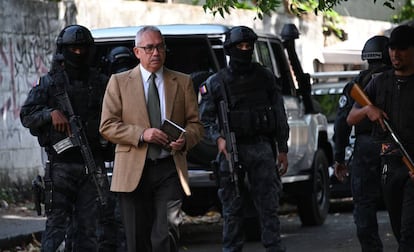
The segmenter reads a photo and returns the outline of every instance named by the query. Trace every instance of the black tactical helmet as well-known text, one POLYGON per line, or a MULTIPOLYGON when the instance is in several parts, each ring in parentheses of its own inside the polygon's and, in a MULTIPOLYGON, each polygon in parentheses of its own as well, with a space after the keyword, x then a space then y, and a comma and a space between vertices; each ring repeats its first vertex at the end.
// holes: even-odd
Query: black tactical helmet
POLYGON ((128 70, 135 66, 136 64, 136 60, 130 49, 124 46, 119 46, 114 48, 109 52, 107 56, 108 64, 108 70, 110 74, 115 73, 117 73, 128 70))
POLYGON ((60 53, 63 46, 73 45, 77 45, 92 46, 94 43, 94 41, 90 31, 85 27, 80 25, 69 25, 62 30, 58 36, 56 42, 58 49, 60 53))
POLYGON ((368 60, 368 61, 372 60, 381 61, 384 63, 388 64, 389 60, 388 47, 388 43, 389 39, 387 37, 383 36, 374 36, 369 39, 366 42, 363 48, 361 56, 362 60, 368 60))
POLYGON ((79 25, 69 25, 62 30, 58 36, 56 40, 57 50, 57 54, 62 54, 66 63, 67 67, 80 68, 89 64, 90 58, 93 54, 94 45, 94 41, 90 31, 86 27, 79 25), (75 46, 79 47, 83 49, 79 54, 74 52, 70 50, 71 46, 75 46))
POLYGON ((245 42, 254 43, 257 39, 258 38, 256 34, 251 28, 244 26, 238 26, 231 28, 226 34, 226 38, 224 44, 224 48, 227 52, 229 48, 241 42, 245 42))

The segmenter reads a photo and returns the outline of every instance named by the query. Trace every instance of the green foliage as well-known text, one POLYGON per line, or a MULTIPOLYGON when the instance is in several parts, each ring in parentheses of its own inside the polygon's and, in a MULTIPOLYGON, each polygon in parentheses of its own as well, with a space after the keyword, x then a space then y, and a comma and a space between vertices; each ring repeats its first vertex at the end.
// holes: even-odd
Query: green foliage
POLYGON ((230 15, 231 9, 252 9, 256 10, 258 19, 263 19, 264 15, 270 15, 272 11, 274 11, 282 4, 281 0, 254 0, 251 2, 244 0, 240 1, 236 0, 206 0, 206 2, 203 6, 204 12, 210 11, 214 16, 218 13, 221 17, 225 18, 225 15, 230 15))
POLYGON ((327 116, 328 122, 334 122, 335 120, 336 114, 338 107, 338 101, 341 95, 339 94, 325 94, 323 95, 314 95, 313 97, 318 103, 320 107, 323 114, 327 116))
POLYGON ((257 11, 257 15, 259 19, 263 19, 263 14, 270 15, 271 15, 271 12, 276 10, 281 4, 281 1, 277 0, 270 1, 264 0, 257 0, 256 3, 257 11))
POLYGON ((17 203, 21 203, 32 200, 32 195, 31 188, 29 187, 23 187, 13 186, 15 187, 1 188, 0 189, 0 200, 5 200, 8 204, 13 203, 13 204, 17 203))
POLYGON ((251 2, 243 0, 244 1, 238 2, 236 3, 235 6, 236 9, 246 9, 253 10, 254 8, 254 7, 251 3, 251 2))
MULTIPOLYGON (((337 12, 332 9, 333 5, 328 5, 329 9, 322 12, 323 18, 324 19, 323 26, 323 33, 327 36, 333 34, 341 40, 347 40, 347 33, 345 33, 343 29, 339 28, 342 22, 342 18, 337 12)), ((289 8, 291 12, 299 16, 304 15, 308 13, 315 12, 313 13, 318 14, 318 8, 320 8, 321 1, 317 0, 293 0, 289 8)), ((322 6, 326 6, 325 0, 324 2, 322 6)))
MULTIPOLYGON (((304 13, 313 11, 317 14, 319 11, 322 12, 333 11, 333 7, 339 5, 343 2, 349 1, 347 0, 291 0, 292 5, 296 5, 298 13, 304 13)), ((206 3, 202 6, 205 12, 209 11, 215 16, 218 12, 223 19, 225 15, 229 15, 231 9, 237 8, 242 3, 237 0, 206 0, 206 3)), ((259 19, 263 19, 264 15, 270 15, 274 11, 282 4, 282 0, 252 0, 252 4, 253 8, 257 10, 257 16, 259 19)), ((383 0, 383 6, 393 9, 394 7, 394 0, 383 0)), ((375 5, 377 2, 377 0, 372 0, 375 5)), ((361 1, 359 0, 353 0, 356 1, 361 1)), ((244 4, 240 6, 245 6, 244 4)))
POLYGON ((14 203, 15 201, 15 196, 14 198, 15 193, 14 193, 12 188, 0 188, 0 200, 3 200, 9 203, 14 203))
POLYGON ((8 178, 7 176, 0 174, 0 200, 4 200, 8 203, 10 204, 21 203, 32 200, 32 195, 31 182, 29 181, 24 182, 21 180, 19 180, 15 182, 11 182, 8 178))
POLYGON ((410 20, 414 19, 414 0, 406 0, 405 4, 402 8, 400 12, 392 17, 392 22, 397 23, 399 23, 406 20, 410 20))
POLYGON ((343 41, 347 39, 347 34, 340 26, 342 22, 342 18, 341 17, 336 11, 330 10, 323 13, 324 22, 323 23, 323 32, 326 36, 327 35, 333 34, 341 40, 343 41))

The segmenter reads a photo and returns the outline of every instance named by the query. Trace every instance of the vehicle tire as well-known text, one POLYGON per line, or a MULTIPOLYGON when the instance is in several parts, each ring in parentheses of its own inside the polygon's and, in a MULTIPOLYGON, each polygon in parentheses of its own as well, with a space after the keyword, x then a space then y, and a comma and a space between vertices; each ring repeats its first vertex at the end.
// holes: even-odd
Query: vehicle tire
POLYGON ((312 186, 310 194, 302 195, 298 200, 298 211, 302 225, 309 226, 322 225, 326 219, 329 209, 330 199, 329 186, 328 163, 327 159, 323 151, 320 148, 315 154, 313 165, 312 167, 314 172, 312 180, 312 186))

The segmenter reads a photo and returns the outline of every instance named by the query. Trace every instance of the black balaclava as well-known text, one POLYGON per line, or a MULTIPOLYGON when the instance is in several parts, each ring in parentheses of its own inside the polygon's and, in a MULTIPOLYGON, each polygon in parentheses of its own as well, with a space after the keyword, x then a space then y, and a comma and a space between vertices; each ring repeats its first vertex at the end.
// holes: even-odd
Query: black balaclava
POLYGON ((69 65, 74 68, 81 68, 87 66, 88 66, 89 54, 89 48, 84 46, 83 50, 81 54, 77 54, 73 52, 69 49, 69 46, 64 46, 63 49, 63 54, 65 61, 66 64, 69 65))
POLYGON ((76 54, 70 51, 68 47, 66 46, 65 46, 62 51, 64 58, 65 70, 66 70, 68 74, 70 79, 78 80, 82 80, 85 79, 88 72, 89 64, 89 48, 85 50, 84 51, 84 52, 80 54, 76 54))
POLYGON ((252 67, 252 63, 253 53, 254 44, 255 43, 246 41, 250 44, 251 48, 250 50, 242 50, 236 47, 237 43, 229 48, 228 51, 230 57, 230 61, 229 64, 232 70, 238 73, 243 73, 251 71, 252 67))

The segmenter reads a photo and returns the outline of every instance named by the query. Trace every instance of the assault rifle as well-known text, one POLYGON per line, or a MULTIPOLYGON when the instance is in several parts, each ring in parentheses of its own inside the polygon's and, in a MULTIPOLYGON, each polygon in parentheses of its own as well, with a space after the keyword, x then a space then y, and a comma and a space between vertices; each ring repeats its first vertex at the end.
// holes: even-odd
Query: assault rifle
POLYGON ((235 171, 235 168, 240 168, 236 143, 236 140, 234 132, 231 132, 230 129, 228 117, 228 110, 227 103, 223 99, 220 103, 220 110, 219 108, 220 119, 223 125, 223 132, 225 136, 226 144, 226 148, 228 156, 226 158, 228 162, 229 169, 231 180, 234 184, 237 198, 240 194, 239 190, 238 175, 237 171, 235 171))
MULTIPOLYGON (((396 143, 402 154, 403 155, 402 160, 409 170, 414 173, 414 163, 412 159, 409 155, 404 146, 395 132, 390 125, 386 118, 383 118, 384 125, 385 125, 395 143, 396 143)), ((361 106, 372 105, 371 101, 369 99, 364 92, 357 83, 354 83, 350 91, 350 95, 357 103, 361 105, 361 106)))
MULTIPOLYGON (((102 206, 106 205, 106 201, 104 196, 100 185, 98 179, 98 170, 89 144, 87 138, 84 128, 81 121, 79 117, 75 115, 69 98, 67 93, 64 88, 60 88, 56 95, 61 106, 63 110, 68 112, 69 116, 69 122, 71 131, 71 135, 64 139, 53 145, 53 147, 58 154, 59 154, 70 148, 75 147, 79 147, 83 158, 85 163, 87 173, 92 175, 93 180, 97 190, 100 202, 102 206)), ((68 82, 67 75, 63 73, 66 78, 66 82, 68 82)))

